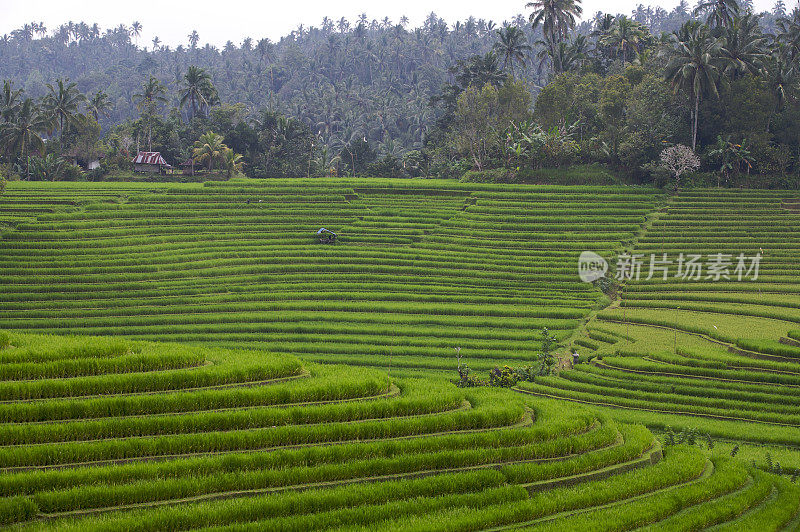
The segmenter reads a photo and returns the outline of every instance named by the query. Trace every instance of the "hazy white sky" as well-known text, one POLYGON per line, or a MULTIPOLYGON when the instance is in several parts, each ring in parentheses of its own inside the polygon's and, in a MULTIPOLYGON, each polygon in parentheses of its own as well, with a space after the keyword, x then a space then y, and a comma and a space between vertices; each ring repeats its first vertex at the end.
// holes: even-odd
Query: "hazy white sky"
MULTIPOLYGON (((528 0, 461 1, 457 0, 436 1, 410 0, 388 3, 360 0, 323 1, 319 0, 282 1, 266 0, 218 0, 211 2, 200 0, 171 0, 136 2, 113 0, 0 0, 0 35, 7 33, 30 21, 43 21, 50 30, 69 20, 91 23, 97 22, 103 29, 139 20, 144 28, 138 44, 147 46, 157 34, 163 43, 172 46, 187 43, 186 35, 196 28, 202 43, 208 42, 220 46, 229 40, 239 44, 246 35, 258 39, 268 37, 274 40, 296 28, 299 24, 319 26, 324 15, 336 20, 344 16, 352 21, 363 11, 370 19, 387 16, 395 23, 405 14, 413 26, 419 24, 432 11, 449 22, 464 19, 471 15, 500 23, 519 13, 526 13, 525 4, 528 0)), ((639 3, 659 5, 670 11, 679 0, 583 0, 584 14, 590 15, 597 11, 628 14, 639 3)), ((755 0, 756 10, 769 9, 775 0, 755 0)), ((786 0, 787 7, 792 7, 796 0, 786 0)), ((690 5, 694 5, 696 0, 689 0, 690 5)))

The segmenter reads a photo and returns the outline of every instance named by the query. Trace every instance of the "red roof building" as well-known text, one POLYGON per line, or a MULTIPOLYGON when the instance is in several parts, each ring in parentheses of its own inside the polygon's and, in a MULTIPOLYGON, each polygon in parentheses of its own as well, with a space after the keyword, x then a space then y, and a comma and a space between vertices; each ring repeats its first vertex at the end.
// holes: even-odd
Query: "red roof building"
POLYGON ((160 152, 139 152, 132 162, 134 163, 134 171, 139 172, 159 173, 163 170, 171 167, 160 154, 160 152))

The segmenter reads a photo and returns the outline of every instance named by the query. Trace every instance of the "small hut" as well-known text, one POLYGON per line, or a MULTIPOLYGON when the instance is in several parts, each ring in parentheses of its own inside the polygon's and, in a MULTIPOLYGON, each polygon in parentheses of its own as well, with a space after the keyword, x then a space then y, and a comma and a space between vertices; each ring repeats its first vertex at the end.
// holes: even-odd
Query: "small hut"
POLYGON ((179 165, 181 167, 183 175, 195 175, 195 173, 202 171, 203 167, 192 158, 191 158, 184 162, 179 165))
POLYGON ((165 173, 168 169, 172 168, 161 155, 160 152, 140 152, 133 160, 135 172, 150 173, 165 173))
POLYGON ((324 228, 320 228, 316 234, 319 238, 320 243, 327 244, 331 244, 336 243, 337 234, 331 231, 324 228))

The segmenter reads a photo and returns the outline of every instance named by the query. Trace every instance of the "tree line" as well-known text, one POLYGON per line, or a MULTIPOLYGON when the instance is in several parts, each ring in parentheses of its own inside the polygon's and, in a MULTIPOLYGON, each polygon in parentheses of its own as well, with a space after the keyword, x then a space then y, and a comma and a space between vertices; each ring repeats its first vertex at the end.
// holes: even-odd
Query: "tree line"
POLYGON ((703 161, 700 169, 730 184, 761 173, 785 183, 797 174, 798 144, 798 9, 789 14, 780 0, 771 12, 754 14, 751 4, 727 0, 700 2, 691 10, 684 0, 672 11, 640 6, 629 16, 598 13, 582 23, 580 0, 536 0, 526 5, 529 14, 498 24, 471 18, 450 26, 432 13, 420 28, 407 28, 407 21, 324 19, 321 27, 299 27, 276 43, 247 39, 239 45, 201 46, 197 32, 187 35, 187 45, 170 49, 155 38, 149 48, 139 47, 140 23, 100 31, 96 25, 68 23, 49 33, 42 23, 31 23, 0 39, 0 76, 15 80, 3 84, 4 160, 19 169, 28 162, 18 144, 8 143, 12 130, 36 145, 36 139, 21 130, 38 131, 50 147, 103 151, 105 172, 124 168, 127 155, 140 149, 160 151, 172 162, 191 158, 196 140, 212 131, 241 158, 243 172, 256 177, 284 175, 433 175, 460 177, 470 170, 475 178, 521 179, 537 168, 602 162, 638 181, 662 181, 670 177, 659 156, 667 146, 686 145, 703 161), (87 121, 73 121, 62 113, 53 124, 52 99, 60 84, 74 89, 87 121), (48 86, 45 75, 60 80, 48 86))
POLYGON ((626 15, 596 17, 588 34, 576 25, 581 12, 580 0, 536 0, 529 4, 531 26, 542 29, 543 38, 531 47, 524 35, 512 28, 501 29, 494 51, 472 59, 461 68, 462 76, 441 96, 446 110, 440 149, 457 154, 455 162, 483 172, 486 179, 510 179, 531 174, 532 169, 582 163, 605 163, 639 182, 675 182, 689 171, 700 184, 779 186, 797 187, 800 151, 800 7, 787 14, 779 4, 771 33, 767 30, 766 15, 753 13, 747 4, 740 5, 734 0, 710 0, 699 3, 686 21, 673 31, 654 34, 648 26, 626 15), (503 91, 516 91, 515 103, 524 101, 524 89, 514 77, 512 65, 529 61, 549 74, 549 81, 537 94, 531 111, 504 104, 503 91))
MULTIPOLYGON (((98 120, 107 114, 112 106, 106 93, 100 90, 90 96, 81 93, 75 82, 60 78, 46 85, 48 92, 40 98, 28 97, 23 89, 15 89, 11 81, 4 81, 0 102, 0 177, 13 173, 26 179, 53 180, 85 177, 78 163, 87 163, 103 156, 107 158, 102 167, 91 173, 98 178, 112 170, 129 170, 132 166, 132 156, 141 151, 150 151, 164 143, 164 127, 171 135, 179 133, 169 129, 170 122, 164 120, 163 108, 167 101, 167 88, 152 75, 132 97, 140 114, 136 120, 116 127, 102 137, 98 120)), ((180 108, 186 107, 190 117, 198 123, 195 128, 183 128, 179 132, 185 143, 184 149, 173 154, 175 163, 184 154, 210 172, 216 169, 226 172, 228 177, 243 170, 243 157, 225 144, 223 136, 208 129, 209 107, 218 101, 216 90, 205 70, 191 67, 179 87, 180 108)))

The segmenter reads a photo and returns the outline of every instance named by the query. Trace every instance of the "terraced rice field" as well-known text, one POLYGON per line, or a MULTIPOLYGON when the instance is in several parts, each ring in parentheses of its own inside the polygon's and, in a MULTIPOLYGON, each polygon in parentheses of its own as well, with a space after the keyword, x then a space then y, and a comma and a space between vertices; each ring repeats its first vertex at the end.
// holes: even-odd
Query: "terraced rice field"
POLYGON ((0 345, 0 524, 22 529, 136 530, 242 529, 265 530, 631 530, 797 530, 800 526, 800 487, 790 478, 800 471, 800 288, 797 192, 685 191, 671 198, 647 188, 498 186, 412 180, 277 180, 198 184, 12 183, 0 203, 0 345), (593 249, 613 263, 617 253, 763 253, 758 280, 630 280, 609 297, 577 276, 578 254, 593 249), (553 330, 562 350, 579 350, 581 364, 512 388, 456 388, 452 383, 455 346, 480 373, 497 365, 525 366, 538 354, 540 328, 553 330), (322 226, 339 234, 336 245, 318 244, 315 233, 322 226), (692 427, 702 445, 672 444, 692 427))
POLYGON ((796 197, 797 192, 716 191, 687 191, 669 200, 665 209, 633 249, 636 254, 677 257, 680 252, 713 255, 720 253, 733 255, 730 280, 720 279, 683 280, 657 275, 652 279, 628 282, 620 306, 602 311, 591 321, 585 336, 577 340, 585 357, 598 356, 589 364, 578 364, 575 369, 527 386, 531 392, 601 406, 619 420, 642 423, 659 432, 695 428, 716 438, 728 449, 737 444, 745 456, 766 468, 767 461, 780 462, 783 472, 800 472, 800 343, 793 339, 800 327, 800 215, 786 207, 787 198, 796 197), (763 254, 757 280, 732 275, 739 252, 749 256, 763 254))
POLYGON ((0 514, 4 524, 23 529, 180 530, 195 528, 281 530, 336 528, 470 530, 496 528, 581 529, 598 520, 620 529, 646 525, 667 529, 719 525, 737 530, 743 522, 776 528, 792 525, 800 498, 799 487, 726 456, 707 456, 697 448, 675 445, 663 452, 659 441, 643 426, 620 423, 581 407, 565 409, 562 403, 534 398, 503 389, 458 389, 439 378, 388 378, 378 369, 304 363, 295 358, 256 351, 191 347, 103 338, 53 337, 12 333, 2 335, 3 379, 0 384, 0 514))
POLYGON ((447 181, 289 181, 208 183, 204 185, 13 184, 0 199, 0 214, 15 225, 0 239, 0 328, 43 332, 118 335, 140 340, 162 340, 256 348, 301 356, 310 361, 386 367, 452 371, 455 366, 453 347, 461 347, 475 370, 486 370, 498 364, 529 362, 540 347, 538 331, 547 326, 561 341, 571 335, 584 317, 604 299, 601 293, 575 276, 577 257, 588 246, 610 256, 635 237, 659 198, 653 190, 624 188, 467 187, 447 181), (314 234, 321 226, 340 234, 336 245, 320 245, 314 234))

